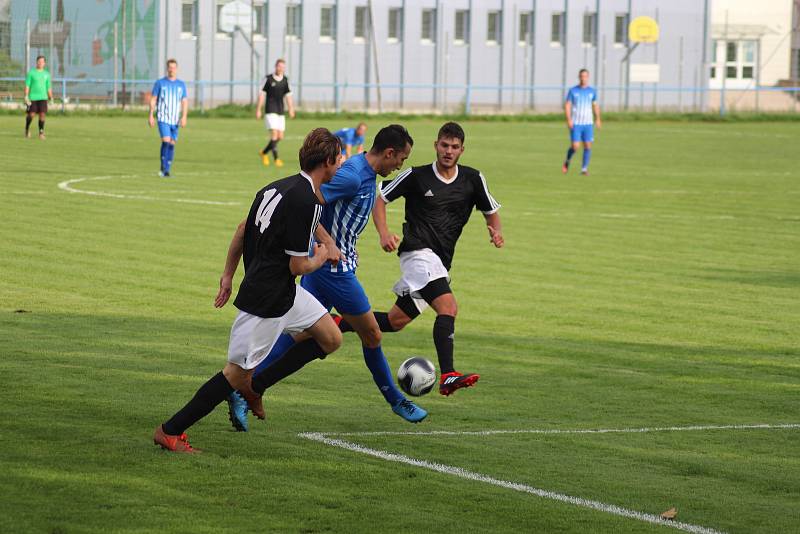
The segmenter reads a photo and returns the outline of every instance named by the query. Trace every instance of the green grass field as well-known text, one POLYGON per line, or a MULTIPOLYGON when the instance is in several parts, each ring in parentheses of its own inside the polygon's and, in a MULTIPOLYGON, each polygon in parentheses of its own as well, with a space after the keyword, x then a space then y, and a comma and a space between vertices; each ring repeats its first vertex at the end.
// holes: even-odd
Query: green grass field
MULTIPOLYGON (((234 307, 212 308, 230 236, 259 187, 295 170, 301 136, 314 126, 341 127, 339 121, 290 121, 283 171, 262 167, 256 153, 264 141, 262 123, 254 120, 195 119, 181 133, 172 180, 156 177, 159 141, 142 118, 72 118, 55 115, 48 120, 48 141, 22 139, 22 117, 0 116, 0 369, 3 379, 0 412, 0 532, 428 532, 457 530, 511 532, 669 532, 666 527, 517 490, 525 486, 654 515, 677 506, 679 522, 725 532, 795 532, 800 514, 800 201, 795 146, 799 123, 735 123, 608 122, 597 138, 590 177, 559 173, 567 136, 561 123, 464 123, 468 138, 462 163, 482 169, 502 210, 507 248, 495 251, 477 214, 461 238, 451 275, 460 307, 456 340, 456 367, 483 375, 477 387, 445 398, 434 393, 419 400, 431 417, 414 427, 392 414, 372 383, 355 336, 347 333, 342 350, 274 387, 264 399, 269 418, 244 435, 232 432, 223 406, 189 431, 190 439, 204 454, 190 457, 165 453, 151 443, 152 429, 183 405, 224 362, 234 307), (509 488, 384 459, 299 437, 303 432, 319 432, 371 449, 453 467, 520 486, 509 488), (794 424, 788 428, 703 429, 631 433, 489 433, 481 431, 615 429, 619 428, 794 424)), ((376 309, 387 309, 394 300, 390 290, 399 273, 397 257, 381 252, 371 226, 362 237, 360 277, 376 309)), ((383 346, 393 368, 412 354, 434 359, 431 312, 400 333, 386 335, 383 346)), ((406 122, 416 141, 410 164, 429 163, 439 119, 406 122)), ((390 225, 399 231, 402 205, 391 205, 390 225)))

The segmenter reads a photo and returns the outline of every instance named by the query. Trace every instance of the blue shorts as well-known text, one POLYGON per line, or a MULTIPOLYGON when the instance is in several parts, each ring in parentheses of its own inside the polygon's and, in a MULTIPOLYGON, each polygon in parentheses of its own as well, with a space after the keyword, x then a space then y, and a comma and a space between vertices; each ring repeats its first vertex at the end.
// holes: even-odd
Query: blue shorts
POLYGON ((570 132, 570 138, 572 142, 593 142, 593 125, 589 124, 590 125, 574 125, 570 132))
POLYGON ((160 137, 163 138, 168 137, 176 141, 178 137, 179 124, 171 125, 160 121, 157 123, 160 137))
POLYGON ((314 295, 325 308, 329 310, 333 307, 340 313, 352 315, 361 315, 369 311, 371 307, 365 292, 353 271, 341 272, 331 272, 329 267, 327 263, 323 267, 312 273, 302 277, 301 286, 314 295))

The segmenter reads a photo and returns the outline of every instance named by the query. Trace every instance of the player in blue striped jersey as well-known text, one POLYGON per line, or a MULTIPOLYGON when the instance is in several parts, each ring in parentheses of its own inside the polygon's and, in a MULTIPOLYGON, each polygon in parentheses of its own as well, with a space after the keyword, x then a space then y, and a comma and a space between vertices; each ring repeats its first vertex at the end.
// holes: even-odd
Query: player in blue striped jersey
MULTIPOLYGON (((332 180, 320 188, 325 203, 320 224, 326 233, 317 236, 326 246, 329 238, 342 253, 338 263, 327 262, 318 270, 303 277, 300 285, 313 295, 329 310, 334 307, 361 338, 364 358, 377 386, 395 413, 410 422, 419 422, 427 416, 427 412, 404 397, 394 383, 393 377, 381 347, 382 331, 388 323, 388 313, 373 313, 365 292, 355 274, 359 262, 355 244, 369 221, 376 197, 376 175, 385 177, 401 167, 411 152, 413 141, 405 128, 399 125, 390 125, 379 131, 369 151, 347 159, 332 180)), ((276 344, 268 357, 256 370, 252 385, 254 391, 259 394, 313 360, 325 358, 325 352, 313 347, 301 353, 293 348, 292 357, 283 357, 286 350, 304 337, 295 337, 284 335, 276 344)), ((237 393, 230 397, 229 411, 232 424, 238 430, 247 430, 246 404, 237 393)))
POLYGON ((178 128, 186 126, 188 109, 188 96, 185 83, 177 78, 178 65, 176 59, 169 59, 166 65, 168 75, 156 81, 151 92, 149 122, 149 126, 153 127, 157 121, 159 133, 162 141, 160 155, 161 166, 159 175, 163 177, 169 177, 172 163, 174 158, 175 146, 178 136, 178 128))
POLYGON ((353 156, 353 153, 359 154, 363 151, 364 143, 364 136, 367 130, 367 124, 361 121, 355 128, 343 128, 333 133, 340 139, 343 146, 342 154, 348 159, 353 156))
POLYGON ((572 157, 580 146, 582 141, 584 149, 581 174, 588 175, 588 168, 591 156, 592 144, 594 140, 593 131, 594 123, 600 129, 602 125, 596 90, 588 85, 589 71, 582 68, 579 72, 579 84, 571 88, 566 95, 564 107, 567 125, 570 132, 570 146, 568 150, 566 159, 562 166, 562 172, 566 174, 572 157))

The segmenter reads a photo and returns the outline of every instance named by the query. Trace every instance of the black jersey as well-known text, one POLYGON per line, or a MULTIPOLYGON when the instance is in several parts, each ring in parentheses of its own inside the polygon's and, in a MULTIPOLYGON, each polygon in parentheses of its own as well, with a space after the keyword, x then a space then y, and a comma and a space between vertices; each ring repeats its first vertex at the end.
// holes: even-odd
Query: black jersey
POLYGON ((310 178, 301 173, 269 184, 257 193, 247 217, 243 247, 245 275, 234 303, 239 310, 265 318, 282 316, 292 307, 296 293, 295 278, 289 270, 290 256, 308 256, 316 228, 323 209, 315 194, 310 178))
POLYGON ((274 74, 269 74, 265 79, 262 89, 266 94, 266 98, 265 113, 269 113, 282 115, 285 114, 284 103, 284 97, 291 92, 288 81, 288 79, 285 75, 279 80, 274 79, 274 74))
POLYGON ((403 239, 397 253, 429 248, 440 257, 445 267, 449 270, 451 266, 456 243, 469 219, 473 206, 487 215, 497 211, 501 207, 490 194, 484 177, 478 170, 464 166, 458 166, 456 176, 448 182, 437 173, 435 164, 411 168, 398 175, 394 180, 381 182, 380 195, 388 203, 400 197, 405 197, 405 221, 403 225, 403 239))

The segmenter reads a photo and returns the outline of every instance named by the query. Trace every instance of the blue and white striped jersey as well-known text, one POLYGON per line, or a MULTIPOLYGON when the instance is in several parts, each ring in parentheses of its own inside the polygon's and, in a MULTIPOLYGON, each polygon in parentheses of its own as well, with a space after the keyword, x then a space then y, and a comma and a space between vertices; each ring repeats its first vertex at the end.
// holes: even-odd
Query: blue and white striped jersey
POLYGON ((322 268, 328 268, 332 272, 341 272, 354 271, 358 264, 358 256, 356 250, 356 241, 368 223, 375 200, 376 192, 376 173, 371 167, 362 153, 347 160, 340 168, 330 182, 322 185, 321 190, 325 203, 322 214, 321 223, 334 240, 344 257, 335 267, 328 263, 322 268))
POLYGON ((181 115, 181 101, 188 97, 187 89, 185 83, 180 80, 169 80, 166 76, 156 81, 153 87, 151 95, 158 97, 156 106, 157 114, 157 121, 171 125, 175 125, 179 124, 181 115))
POLYGON ((577 85, 569 89, 564 102, 570 101, 572 105, 571 115, 574 125, 593 125, 593 112, 592 105, 597 99, 597 94, 595 89, 591 86, 583 87, 577 85))

